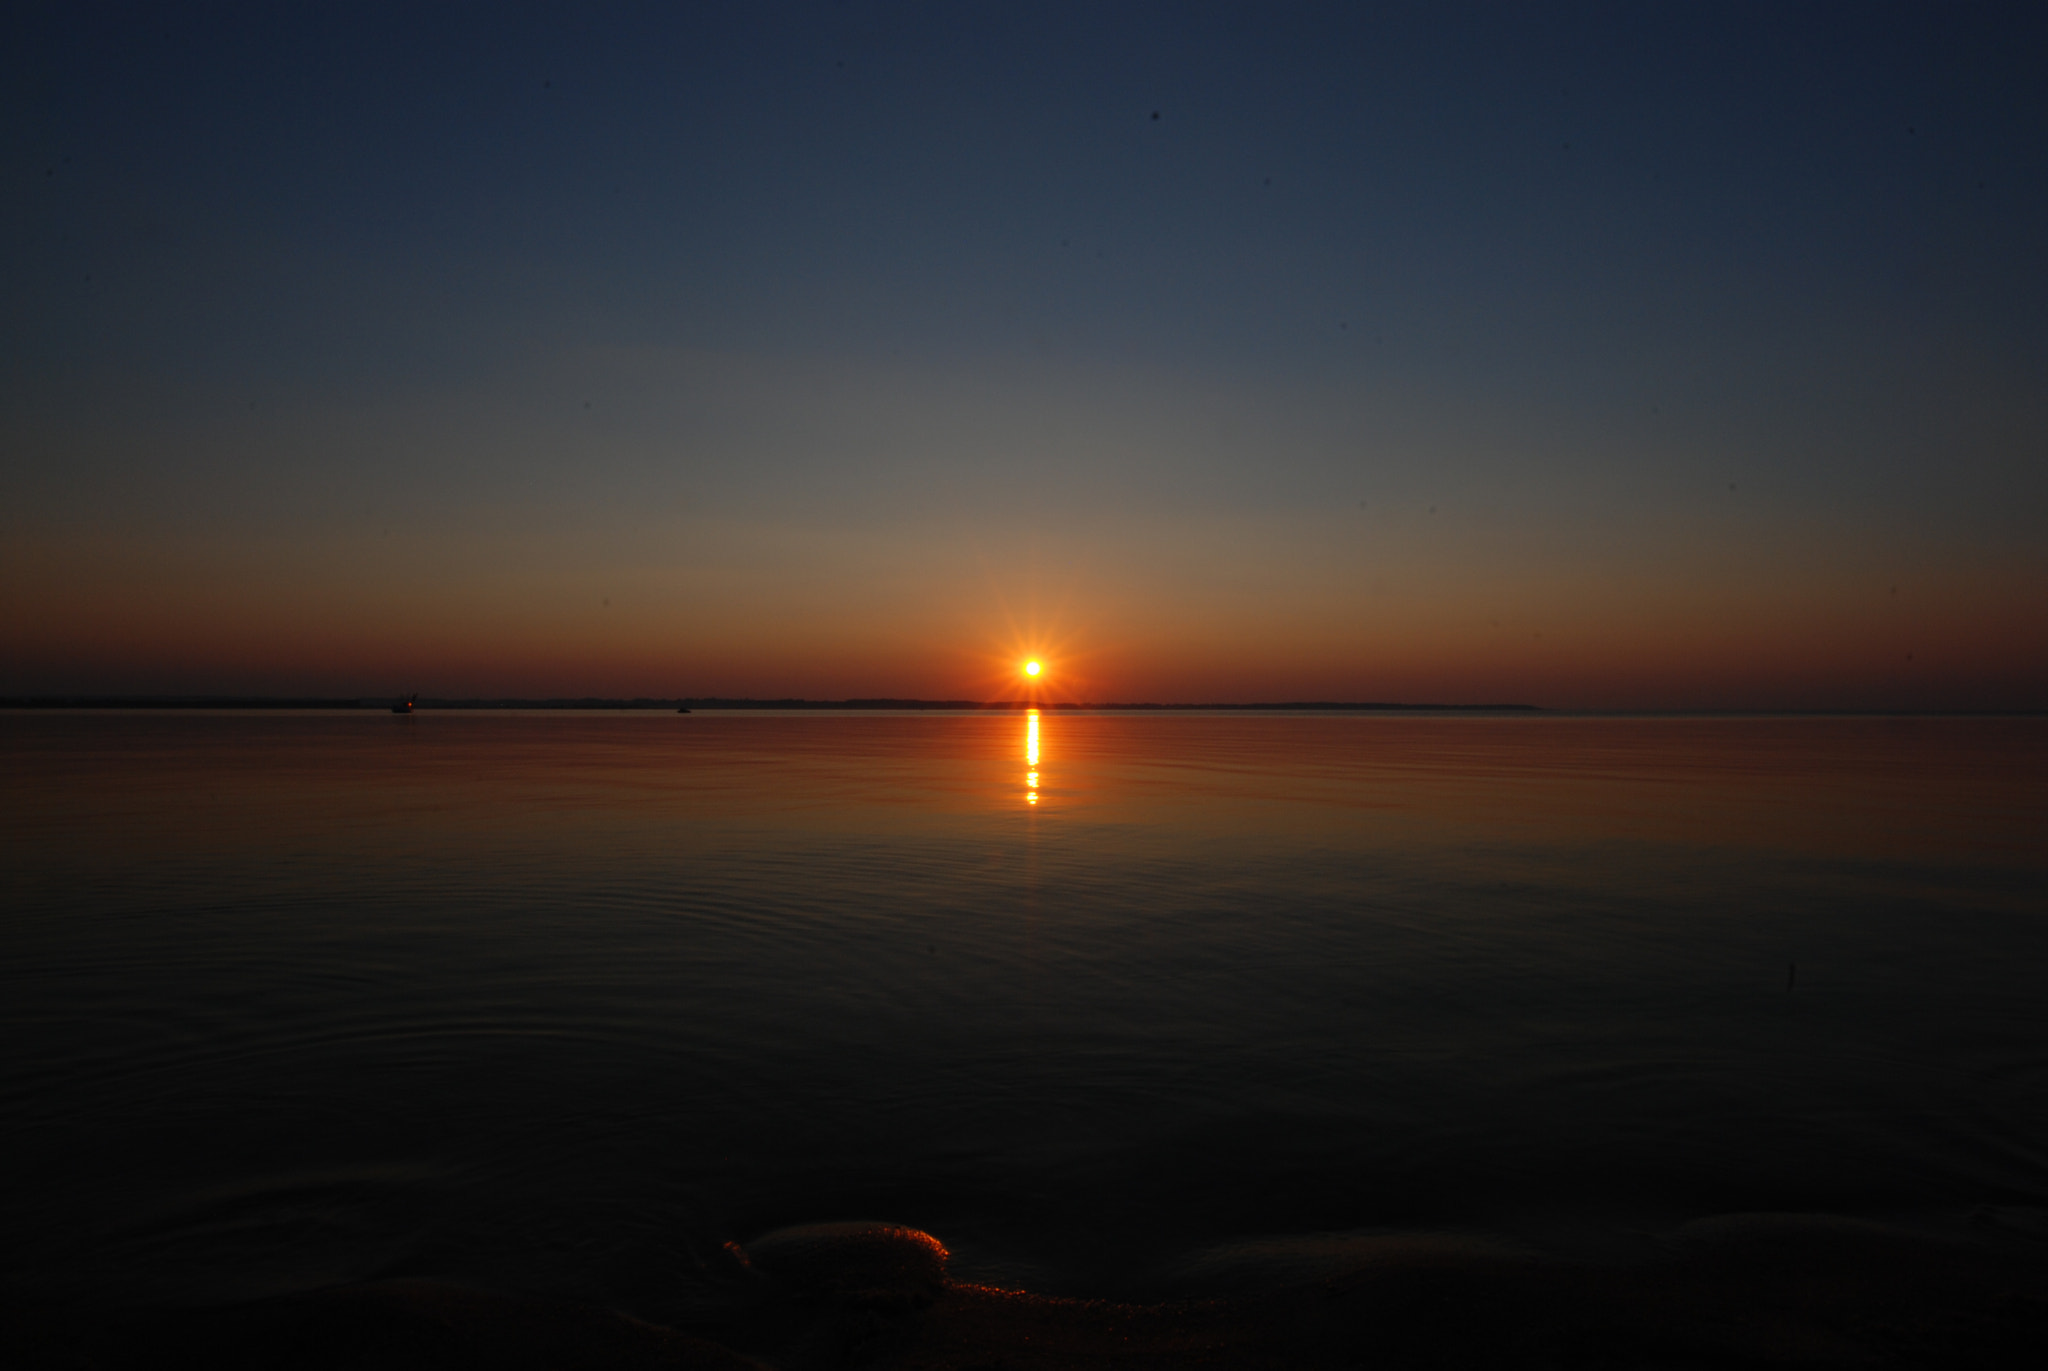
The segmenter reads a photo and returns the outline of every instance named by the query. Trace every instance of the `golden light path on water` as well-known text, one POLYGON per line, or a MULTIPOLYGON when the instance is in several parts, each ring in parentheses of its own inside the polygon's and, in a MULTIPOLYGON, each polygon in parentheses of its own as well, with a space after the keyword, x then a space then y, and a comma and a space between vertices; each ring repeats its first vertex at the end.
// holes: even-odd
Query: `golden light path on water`
POLYGON ((1039 796, 1040 718, 1038 709, 1031 709, 1027 712, 1025 744, 1026 758, 1029 769, 1026 774, 1027 792, 1027 804, 1036 805, 1039 801, 1039 796))

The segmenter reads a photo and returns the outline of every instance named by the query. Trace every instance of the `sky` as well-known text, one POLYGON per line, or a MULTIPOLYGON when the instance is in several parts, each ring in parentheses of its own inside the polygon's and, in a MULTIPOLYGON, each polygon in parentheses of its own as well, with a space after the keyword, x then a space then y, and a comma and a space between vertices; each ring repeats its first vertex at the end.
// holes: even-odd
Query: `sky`
POLYGON ((1052 698, 1095 701, 1423 700, 1614 708, 2048 708, 2048 8, 2014 5, 1079 5, 1019 4, 13 6, 0 130, 0 692, 1004 698, 1036 655, 1052 698))

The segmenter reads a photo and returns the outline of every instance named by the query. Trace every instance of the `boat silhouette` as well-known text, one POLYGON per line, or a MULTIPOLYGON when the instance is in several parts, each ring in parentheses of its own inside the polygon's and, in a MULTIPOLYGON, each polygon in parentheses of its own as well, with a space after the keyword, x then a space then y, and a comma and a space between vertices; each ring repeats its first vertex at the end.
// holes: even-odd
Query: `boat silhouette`
POLYGON ((412 714, 418 696, 416 691, 409 694, 401 700, 391 706, 391 711, 395 714, 412 714))

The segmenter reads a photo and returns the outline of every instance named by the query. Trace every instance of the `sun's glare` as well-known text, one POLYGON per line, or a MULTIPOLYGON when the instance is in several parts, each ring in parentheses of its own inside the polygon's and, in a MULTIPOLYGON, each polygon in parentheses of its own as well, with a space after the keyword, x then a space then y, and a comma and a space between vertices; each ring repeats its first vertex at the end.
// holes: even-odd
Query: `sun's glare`
POLYGON ((1030 660, 1025 663, 1023 667, 1024 674, 1033 677, 1040 675, 1043 669, 1042 664, 1036 660, 1030 660))

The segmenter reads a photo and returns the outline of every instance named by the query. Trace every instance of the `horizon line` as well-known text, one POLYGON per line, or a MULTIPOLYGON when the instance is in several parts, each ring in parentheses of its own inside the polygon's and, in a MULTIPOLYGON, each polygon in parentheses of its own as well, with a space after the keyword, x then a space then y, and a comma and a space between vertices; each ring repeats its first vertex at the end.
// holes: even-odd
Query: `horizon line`
MULTIPOLYGON (((1305 700, 1240 702, 1063 701, 995 700, 931 700, 908 697, 862 697, 819 701, 798 697, 471 697, 417 697, 414 710, 480 711, 499 710, 777 711, 836 710, 975 712, 979 711, 1234 712, 1484 713, 1610 715, 1674 715, 1883 717, 1888 716, 2035 716, 2048 713, 2045 708, 1917 708, 1799 707, 1558 708, 1518 702, 1446 703, 1442 702, 1305 700)), ((207 694, 152 694, 114 695, 41 693, 0 696, 0 709, 279 710, 381 710, 401 701, 405 696, 295 696, 207 694)))
MULTIPOLYGON (((1523 703, 1452 703, 1377 701, 1173 702, 1128 701, 1093 702, 1009 700, 927 699, 911 697, 860 697, 818 701, 801 697, 600 697, 419 697, 413 697, 415 709, 485 710, 548 709, 837 709, 977 711, 1030 709, 1057 710, 1430 710, 1537 711, 1542 707, 1523 703)), ((0 696, 0 708, 277 709, 382 709, 409 697, 403 695, 346 697, 206 694, 69 695, 47 694, 0 696)))

